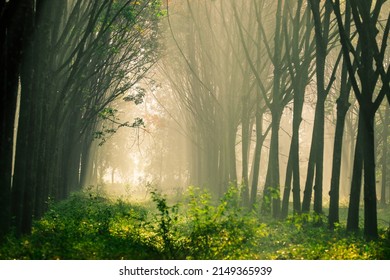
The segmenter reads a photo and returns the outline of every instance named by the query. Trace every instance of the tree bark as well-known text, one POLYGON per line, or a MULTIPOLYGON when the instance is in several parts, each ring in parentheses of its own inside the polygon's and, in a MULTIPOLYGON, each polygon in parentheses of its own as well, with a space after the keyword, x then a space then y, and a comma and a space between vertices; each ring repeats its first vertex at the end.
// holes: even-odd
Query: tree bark
MULTIPOLYGON (((343 139, 346 115, 350 106, 349 99, 351 88, 347 75, 348 71, 346 62, 344 59, 342 69, 340 87, 340 95, 337 101, 337 117, 335 133, 332 167, 331 184, 329 193, 330 197, 329 213, 328 220, 329 226, 332 230, 337 222, 339 222, 339 207, 340 185, 340 179, 342 155, 343 139)), ((345 28, 346 36, 349 36, 350 32, 351 13, 350 6, 347 2, 346 4, 345 19, 345 28)))
POLYGON ((254 159, 253 166, 253 175, 251 191, 250 202, 252 209, 255 206, 257 197, 258 188, 258 184, 260 168, 261 153, 263 144, 265 137, 263 137, 263 112, 261 108, 259 97, 257 98, 256 111, 256 142, 254 159))
MULTIPOLYGON (((340 96, 337 102, 337 115, 336 128, 334 142, 334 146, 332 166, 332 173, 330 190, 329 195, 330 195, 329 216, 329 227, 333 230, 335 223, 339 223, 339 200, 340 184, 340 180, 341 162, 344 126, 345 122, 345 117, 347 112, 350 105, 348 101, 348 94, 345 99, 340 96)), ((340 94, 343 95, 343 92, 340 94)))
POLYGON ((364 126, 365 130, 363 135, 364 151, 364 219, 364 235, 369 239, 374 239, 378 238, 377 210, 376 182, 375 175, 375 162, 374 139, 374 129, 375 111, 369 110, 365 112, 364 126))
POLYGON ((383 127, 383 141, 382 162, 382 174, 381 195, 381 206, 385 206, 387 202, 386 199, 386 189, 388 185, 388 176, 387 172, 388 166, 388 147, 387 149, 388 141, 388 127, 390 119, 390 106, 387 104, 386 106, 383 127))
POLYGON ((357 138, 355 146, 355 151, 353 169, 351 187, 350 198, 349 203, 347 223, 347 231, 359 231, 359 209, 361 189, 362 180, 363 160, 363 133, 362 129, 363 123, 361 113, 359 113, 359 118, 358 131, 357 138))
POLYGON ((31 23, 33 12, 33 6, 30 0, 21 0, 19 1, 0 1, 0 90, 1 94, 0 99, 0 194, 0 205, 2 205, 2 211, 0 211, 0 239, 9 229, 11 220, 11 189, 14 139, 14 129, 20 70, 20 65, 25 47, 27 43, 30 33, 28 28, 32 27, 31 23))
POLYGON ((272 207, 272 214, 274 218, 279 218, 280 214, 280 188, 279 157, 279 136, 280 120, 281 116, 279 110, 280 109, 274 109, 271 114, 272 114, 271 133, 271 142, 269 154, 269 161, 264 190, 262 210, 266 213, 271 213, 271 205, 272 207))
MULTIPOLYGON (((248 109, 249 96, 244 96, 242 99, 242 184, 242 189, 243 187, 242 193, 243 207, 249 207, 249 181, 248 177, 249 167, 248 161, 249 155, 249 147, 250 135, 249 131, 250 127, 249 118, 249 107, 248 109)), ((250 94, 245 94, 248 95, 250 94)))

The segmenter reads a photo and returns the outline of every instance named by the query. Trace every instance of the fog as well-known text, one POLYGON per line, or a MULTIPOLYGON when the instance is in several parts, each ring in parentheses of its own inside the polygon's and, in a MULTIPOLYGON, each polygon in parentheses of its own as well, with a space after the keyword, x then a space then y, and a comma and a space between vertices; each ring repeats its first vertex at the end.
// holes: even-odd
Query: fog
MULTIPOLYGON (((279 142, 278 148, 280 193, 283 192, 293 131, 294 105, 294 90, 288 63, 294 64, 286 55, 285 33, 280 38, 281 46, 275 46, 274 32, 288 32, 287 36, 296 36, 301 42, 298 50, 288 50, 289 55, 304 59, 305 46, 312 48, 308 52, 312 60, 314 51, 314 34, 304 40, 304 28, 300 27, 297 31, 291 26, 295 23, 288 18, 280 22, 286 27, 277 26, 279 21, 275 21, 279 1, 217 1, 170 1, 166 20, 162 23, 164 54, 148 75, 148 79, 141 86, 145 91, 142 104, 136 105, 118 99, 115 104, 120 121, 131 121, 138 117, 143 119, 145 125, 138 128, 121 128, 101 145, 95 141, 96 155, 92 164, 96 170, 95 175, 86 185, 101 185, 107 193, 117 195, 128 195, 133 198, 145 198, 149 187, 153 186, 168 194, 179 195, 189 186, 193 185, 207 188, 216 196, 221 195, 230 183, 249 186, 253 183, 256 142, 256 130, 260 129, 265 138, 261 148, 257 194, 261 195, 265 186, 270 157, 272 115, 267 102, 280 107, 279 142), (276 55, 281 59, 278 84, 274 83, 276 55), (257 105, 261 112, 260 128, 256 126, 257 105)), ((317 97, 315 65, 313 59, 307 66, 307 80, 304 86, 302 120, 299 127, 299 152, 300 190, 302 198, 306 179, 315 118, 317 97)), ((325 205, 329 201, 335 128, 336 122, 336 103, 340 90, 341 67, 337 67, 335 78, 325 102, 323 180, 323 198, 325 205)), ((351 106, 346 116, 342 152, 340 188, 340 201, 347 204, 350 191, 357 126, 357 103, 351 94, 350 100, 351 106)), ((330 39, 325 69, 325 81, 330 84, 340 46, 336 39, 330 39)), ((296 15, 297 6, 292 3, 279 12, 282 17, 299 17, 304 22, 305 3, 300 7, 302 14, 296 15)), ((302 71, 297 68, 292 72, 302 71)))
POLYGON ((390 199, 388 154, 390 111, 389 55, 390 1, 240 0, 113 0, 15 1, 1 3, 0 76, 2 95, 0 105, 0 205, 0 239, 12 231, 19 235, 31 233, 34 221, 43 218, 52 205, 78 195, 94 199, 93 191, 115 198, 142 201, 152 198, 165 216, 168 212, 165 198, 182 200, 188 186, 194 186, 210 195, 214 205, 234 192, 236 204, 243 212, 280 219, 312 212, 316 218, 327 214, 331 230, 340 223, 339 210, 348 211, 346 230, 358 232, 360 212, 364 207, 364 236, 370 239, 378 239, 378 206, 384 209, 390 199))

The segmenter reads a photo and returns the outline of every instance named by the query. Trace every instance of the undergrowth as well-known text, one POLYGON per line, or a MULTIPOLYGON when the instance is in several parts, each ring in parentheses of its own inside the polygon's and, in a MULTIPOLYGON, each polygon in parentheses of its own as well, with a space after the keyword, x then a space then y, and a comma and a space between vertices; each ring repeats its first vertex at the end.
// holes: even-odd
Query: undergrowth
POLYGON ((0 244, 0 259, 350 259, 390 259, 390 230, 380 229, 380 240, 368 242, 359 234, 346 234, 344 225, 339 225, 332 231, 328 230, 325 223, 320 223, 325 217, 311 214, 291 217, 284 221, 273 221, 267 217, 263 217, 256 211, 247 211, 241 207, 239 189, 231 187, 218 203, 213 202, 209 194, 197 188, 190 188, 182 203, 170 204, 163 195, 156 191, 151 191, 152 204, 139 205, 119 200, 113 201, 99 195, 88 193, 75 193, 67 200, 52 206, 42 219, 35 222, 31 234, 18 238, 11 234, 0 244))

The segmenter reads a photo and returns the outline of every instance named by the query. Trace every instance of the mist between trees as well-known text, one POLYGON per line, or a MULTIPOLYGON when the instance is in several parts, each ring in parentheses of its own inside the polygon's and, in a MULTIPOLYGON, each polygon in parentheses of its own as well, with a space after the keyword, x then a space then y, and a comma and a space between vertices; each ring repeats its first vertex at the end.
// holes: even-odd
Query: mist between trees
POLYGON ((385 205, 389 199, 389 181, 388 138, 390 93, 389 86, 389 3, 384 1, 248 0, 174 0, 170 1, 144 0, 52 1, 1 1, 1 118, 0 235, 5 235, 13 227, 19 234, 31 231, 32 220, 42 216, 50 202, 67 198, 70 193, 91 185, 104 187, 107 192, 115 193, 121 189, 146 194, 145 186, 150 183, 171 194, 177 195, 190 185, 205 187, 217 198, 223 196, 231 183, 240 187, 243 207, 249 210, 255 208, 277 219, 309 212, 324 213, 324 202, 329 208, 329 225, 332 229, 339 220, 339 204, 348 205, 347 230, 357 231, 359 227, 359 206, 364 206, 364 232, 367 238, 378 238, 377 204, 385 205))

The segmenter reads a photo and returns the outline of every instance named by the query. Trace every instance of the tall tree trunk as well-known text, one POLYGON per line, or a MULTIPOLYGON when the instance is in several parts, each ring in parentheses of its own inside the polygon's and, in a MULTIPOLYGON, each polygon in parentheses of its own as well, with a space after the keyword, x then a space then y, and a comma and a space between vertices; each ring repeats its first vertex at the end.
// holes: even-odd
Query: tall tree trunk
POLYGON ((263 198, 263 204, 262 208, 265 213, 269 213, 271 210, 271 204, 272 206, 272 213, 274 218, 279 218, 280 212, 280 192, 279 153, 279 135, 280 121, 281 117, 279 109, 272 110, 271 137, 271 141, 269 155, 269 159, 268 168, 267 172, 263 198))
POLYGON ((94 151, 96 147, 95 143, 93 143, 92 135, 88 131, 90 130, 87 130, 87 131, 82 139, 82 150, 80 168, 80 182, 79 189, 91 183, 92 176, 93 170, 93 157, 94 151))
POLYGON ((250 135, 249 131, 250 127, 249 118, 249 112, 248 107, 249 97, 245 95, 242 99, 242 156, 242 189, 243 187, 242 193, 243 207, 249 207, 249 183, 248 174, 249 166, 248 162, 249 152, 249 147, 250 135))
POLYGON ((306 180, 304 191, 304 194, 302 204, 302 212, 307 213, 310 211, 312 192, 313 190, 312 185, 313 187, 314 176, 316 157, 316 152, 315 145, 313 145, 317 140, 317 129, 316 131, 317 114, 315 114, 314 125, 312 135, 312 143, 310 147, 310 150, 308 164, 306 180))
POLYGON ((282 58, 282 48, 276 47, 283 43, 284 33, 288 30, 283 30, 282 21, 283 16, 287 16, 287 12, 288 8, 286 3, 284 1, 278 0, 277 4, 276 17, 274 40, 274 51, 272 60, 274 68, 273 73, 272 103, 269 104, 269 108, 272 116, 271 131, 271 139, 268 166, 264 189, 262 210, 266 213, 271 212, 271 204, 272 206, 272 213, 274 218, 279 218, 280 214, 280 177, 279 154, 279 132, 281 117, 283 110, 283 102, 286 97, 287 93, 282 90, 284 85, 283 81, 282 58))
POLYGON ((341 95, 337 101, 337 115, 336 128, 334 142, 334 146, 332 168, 332 173, 330 190, 329 195, 330 195, 329 216, 329 224, 330 228, 334 228, 334 224, 339 222, 339 203, 340 181, 341 161, 342 157, 343 135, 344 130, 345 118, 347 112, 350 105, 347 99, 343 101, 341 95))
MULTIPOLYGON (((288 214, 288 209, 289 201, 291 190, 291 184, 293 181, 293 209, 294 213, 299 214, 301 211, 300 188, 299 151, 299 129, 301 120, 302 106, 294 110, 293 129, 293 133, 290 148, 289 156, 286 173, 286 177, 285 188, 283 196, 282 214, 281 215, 282 218, 286 218, 288 214)), ((301 106, 297 103, 293 106, 301 106)), ((303 105, 303 100, 301 101, 302 105, 303 105)), ((298 93, 294 93, 298 95, 298 93)))
POLYGON ((254 159, 253 166, 253 174, 251 191, 250 202, 252 208, 255 206, 256 202, 258 188, 258 184, 260 167, 261 153, 264 140, 263 131, 262 133, 263 127, 263 112, 261 108, 259 97, 257 98, 256 111, 256 142, 254 159))
POLYGON ((281 219, 285 219, 288 215, 289 203, 290 194, 291 190, 291 185, 293 173, 292 170, 293 161, 292 152, 293 154, 292 142, 291 142, 289 155, 287 164, 285 182, 283 195, 282 206, 281 215, 281 219))
POLYGON ((293 211, 295 215, 301 213, 300 176, 299 140, 299 130, 302 119, 302 114, 304 99, 304 92, 309 80, 309 73, 311 64, 312 46, 311 48, 312 38, 312 30, 311 11, 307 6, 304 14, 302 15, 303 0, 298 1, 295 17, 293 20, 293 36, 291 45, 286 37, 286 49, 291 49, 291 58, 288 51, 288 68, 294 93, 293 99, 294 103, 293 112, 292 137, 290 147, 290 151, 286 174, 286 179, 282 210, 282 218, 286 218, 288 214, 288 210, 291 190, 291 182, 293 185, 293 211), (305 23, 305 29, 302 29, 302 19, 305 23), (304 50, 302 54, 301 44, 304 44, 304 50))
POLYGON ((362 181, 363 159, 363 130, 362 128, 363 124, 362 115, 359 111, 358 131, 357 138, 355 146, 354 160, 352 177, 350 197, 348 210, 347 227, 347 231, 358 231, 359 227, 359 209, 361 190, 362 181))
POLYGON ((17 234, 21 234, 23 225, 23 215, 25 204, 25 198, 26 188, 30 188, 28 179, 30 178, 29 174, 28 165, 32 159, 31 157, 25 158, 30 152, 30 147, 31 135, 29 135, 30 129, 34 124, 33 121, 33 113, 31 104, 32 102, 32 86, 33 82, 30 76, 29 68, 31 64, 26 63, 28 66, 23 67, 21 78, 21 85, 23 89, 21 96, 20 111, 18 129, 18 135, 16 145, 14 176, 12 191, 12 215, 14 218, 14 226, 17 234))
POLYGON ((376 181, 375 170, 375 158, 374 131, 375 111, 371 110, 368 110, 364 112, 365 117, 364 122, 363 144, 365 148, 363 153, 364 157, 364 234, 367 238, 372 239, 378 238, 377 211, 376 181))
POLYGON ((316 52, 316 68, 317 90, 317 101, 315 113, 315 118, 313 130, 312 146, 315 146, 310 151, 310 158, 315 161, 309 164, 305 188, 303 204, 303 211, 308 212, 310 208, 312 181, 314 180, 314 211, 321 215, 322 211, 323 171, 324 135, 325 109, 325 102, 328 92, 329 86, 333 81, 333 77, 331 78, 327 87, 325 85, 325 63, 327 55, 327 48, 329 39, 331 4, 327 2, 323 3, 325 7, 323 19, 321 16, 320 1, 314 0, 309 0, 310 7, 313 15, 315 30, 316 52), (312 178, 314 171, 315 166, 315 178, 312 178))
POLYGON ((381 199, 380 201, 382 206, 386 206, 386 189, 388 186, 388 176, 387 172, 388 166, 388 158, 387 160, 388 154, 387 146, 388 144, 388 127, 390 119, 390 108, 389 104, 386 104, 385 114, 383 126, 383 141, 382 162, 382 174, 381 195, 381 199))
MULTIPOLYGON (((333 230, 335 223, 339 223, 339 207, 340 185, 341 161, 342 161, 343 139, 346 115, 350 106, 349 100, 349 96, 351 89, 351 85, 348 80, 348 71, 346 62, 344 58, 342 69, 340 87, 340 95, 337 101, 337 117, 335 133, 332 167, 331 183, 329 195, 330 195, 329 215, 328 217, 329 227, 333 230)), ((345 28, 346 36, 349 36, 350 32, 351 12, 350 5, 346 2, 345 21, 345 28)))
POLYGON ((316 145, 316 167, 314 189, 314 203, 313 208, 316 213, 321 214, 322 212, 322 204, 323 182, 323 174, 324 140, 324 131, 325 111, 324 104, 326 99, 317 100, 318 114, 318 126, 314 128, 318 130, 317 140, 316 145))
POLYGON ((300 168, 299 159, 299 137, 298 135, 295 141, 293 149, 294 149, 293 157, 293 161, 297 162, 297 163, 293 165, 292 169, 293 175, 293 190, 292 188, 293 196, 293 213, 296 214, 300 214, 302 210, 301 209, 301 198, 300 175, 300 171, 299 166, 300 168))
POLYGON ((0 6, 0 90, 1 94, 0 99, 0 194, 0 205, 2 205, 2 211, 0 211, 0 238, 9 230, 11 219, 11 189, 14 137, 14 127, 17 101, 20 66, 23 50, 27 44, 30 34, 30 30, 33 26, 31 22, 33 18, 33 5, 31 0, 21 0, 19 1, 1 1, 0 6))

